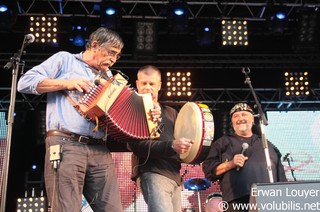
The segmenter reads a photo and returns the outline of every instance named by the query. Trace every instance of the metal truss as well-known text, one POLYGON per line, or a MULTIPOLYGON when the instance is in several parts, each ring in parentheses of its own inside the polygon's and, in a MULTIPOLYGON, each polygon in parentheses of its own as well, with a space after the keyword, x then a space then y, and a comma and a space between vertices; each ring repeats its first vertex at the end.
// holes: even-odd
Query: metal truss
MULTIPOLYGON (((239 70, 243 67, 250 67, 256 69, 276 69, 278 68, 292 70, 302 70, 308 68, 308 70, 316 69, 320 69, 320 54, 158 54, 156 59, 145 58, 133 59, 135 55, 129 54, 124 54, 114 67, 121 70, 138 70, 141 66, 141 64, 152 64, 161 69, 180 69, 203 70, 239 69, 239 70)), ((52 55, 52 53, 29 53, 23 56, 23 60, 25 61, 25 67, 27 70, 39 64, 52 55)), ((0 63, 4 65, 12 55, 9 53, 0 53, 0 63)))
MULTIPOLYGON (((237 18, 244 18, 248 20, 265 20, 265 15, 266 7, 273 5, 282 5, 287 7, 288 17, 295 14, 295 8, 316 8, 320 6, 320 2, 316 0, 287 0, 279 1, 275 0, 271 1, 265 0, 256 1, 252 0, 244 0, 240 1, 236 0, 223 1, 215 0, 198 1, 194 0, 186 0, 189 9, 190 19, 210 18, 214 17, 219 19, 228 17, 237 18)), ((99 17, 99 13, 96 6, 102 1, 100 0, 22 0, 18 0, 19 12, 20 15, 29 15, 40 14, 66 16, 84 16, 99 17)), ((121 0, 121 7, 123 14, 122 18, 143 18, 164 19, 163 13, 164 9, 171 1, 165 0, 161 1, 153 0, 121 0)))
POLYGON ((128 61, 125 56, 116 64, 117 68, 122 69, 128 69, 128 68, 136 70, 143 64, 151 63, 162 69, 166 68, 175 69, 184 69, 186 68, 194 70, 198 69, 203 70, 240 69, 243 67, 251 67, 257 69, 275 69, 279 68, 293 70, 304 70, 307 66, 309 70, 314 69, 320 69, 320 54, 251 54, 189 54, 178 55, 176 54, 158 54, 156 60, 146 59, 132 60, 132 55, 127 55, 128 61))
MULTIPOLYGON (((230 105, 240 102, 247 102, 253 105, 256 103, 251 90, 250 89, 236 88, 203 88, 199 89, 193 89, 193 95, 189 98, 180 98, 173 100, 165 96, 165 90, 160 90, 159 98, 162 103, 173 106, 178 108, 188 101, 196 102, 200 102, 208 105, 211 110, 221 110, 232 107, 230 105)), ((285 111, 312 110, 310 111, 320 110, 320 89, 310 89, 311 93, 310 96, 303 98, 288 98, 283 95, 283 89, 266 88, 253 89, 262 107, 266 111, 285 111)), ((16 102, 15 103, 16 111, 21 111, 35 110, 44 107, 46 102, 46 95, 41 95, 37 96, 33 95, 28 95, 17 92, 16 102)), ((0 88, 1 95, 0 104, 0 111, 7 111, 10 103, 10 88, 0 88)))
MULTIPOLYGON (((256 69, 275 69, 280 68, 294 70, 300 70, 306 68, 316 70, 320 68, 320 55, 316 53, 299 54, 190 54, 157 54, 155 58, 141 58, 135 59, 133 54, 126 54, 116 63, 115 68, 122 70, 136 70, 141 67, 141 64, 152 64, 161 69, 167 68, 174 69, 188 68, 194 70, 204 70, 215 71, 233 69, 239 69, 243 67, 248 67, 256 69)), ((189 19, 211 19, 236 18, 257 21, 266 21, 266 11, 271 4, 280 5, 280 1, 272 0, 227 0, 229 1, 211 0, 199 1, 193 0, 188 0, 187 2, 190 15, 189 19)), ((18 12, 18 16, 46 15, 64 17, 68 18, 74 16, 94 18, 100 18, 100 12, 96 9, 102 0, 17 0, 18 12)), ((300 99, 286 99, 282 94, 282 89, 264 89, 255 89, 265 110, 319 110, 319 89, 311 89, 311 94, 308 98, 300 99)), ((186 101, 200 101, 209 104, 211 109, 223 108, 227 104, 232 104, 239 101, 247 101, 254 104, 252 96, 249 90, 244 89, 216 88, 199 88, 194 90, 194 95, 186 101)), ((165 19, 164 10, 171 0, 122 0, 122 10, 124 19, 137 19, 141 18, 152 19, 165 19)), ((34 110, 42 105, 46 102, 44 96, 25 95, 17 93, 16 106, 17 110, 34 110)), ((296 18, 297 9, 302 8, 316 8, 320 7, 320 0, 282 0, 281 2, 287 9, 289 13, 288 17, 292 20, 296 18)), ((27 70, 43 61, 53 54, 49 53, 37 53, 33 52, 23 56, 27 70)), ((0 110, 7 110, 10 100, 10 89, 5 87, 0 88, 0 110)), ((4 65, 12 55, 9 53, 0 53, 0 63, 4 65)), ((167 99, 162 94, 162 100, 168 104, 179 105, 187 100, 175 101, 167 99)), ((21 23, 22 28, 25 29, 25 23, 21 23)))
MULTIPOLYGON (((284 92, 282 89, 268 88, 259 88, 254 90, 259 102, 264 110, 269 111, 283 111, 306 110, 320 110, 320 95, 320 89, 311 89, 311 95, 307 97, 288 97, 284 96, 284 92)), ((252 91, 248 88, 249 89, 237 88, 205 88, 201 89, 194 89, 193 94, 189 100, 185 101, 176 101, 164 100, 163 102, 167 104, 174 105, 181 105, 187 102, 187 101, 200 102, 208 105, 211 110, 222 110, 225 108, 230 108, 234 104, 240 102, 249 102, 252 106, 256 104, 252 91)), ((159 97, 165 99, 164 94, 159 97)))

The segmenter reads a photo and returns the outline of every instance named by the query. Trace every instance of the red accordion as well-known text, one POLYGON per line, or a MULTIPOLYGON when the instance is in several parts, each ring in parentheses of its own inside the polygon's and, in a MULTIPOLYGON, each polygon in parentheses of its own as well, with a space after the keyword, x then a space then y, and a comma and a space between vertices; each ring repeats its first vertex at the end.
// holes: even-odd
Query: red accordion
POLYGON ((160 136, 158 130, 158 124, 153 121, 149 113, 153 106, 151 94, 139 94, 127 85, 127 80, 119 74, 117 74, 108 80, 103 84, 95 85, 90 92, 81 97, 81 98, 77 105, 77 108, 81 115, 97 123, 97 127, 106 128, 107 134, 117 141, 128 141, 150 139, 158 138, 160 136))

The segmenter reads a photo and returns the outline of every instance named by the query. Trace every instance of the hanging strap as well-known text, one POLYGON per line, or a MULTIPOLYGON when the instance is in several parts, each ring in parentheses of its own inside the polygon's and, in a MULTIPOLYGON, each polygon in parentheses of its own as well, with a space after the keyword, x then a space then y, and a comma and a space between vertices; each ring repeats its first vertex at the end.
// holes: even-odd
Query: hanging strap
MULTIPOLYGON (((80 114, 81 115, 86 118, 86 115, 82 115, 84 114, 80 111, 79 107, 73 100, 65 90, 60 90, 60 91, 68 100, 73 106, 80 114)), ((98 131, 99 122, 99 119, 96 115, 95 117, 95 121, 96 125, 94 129, 91 131, 96 132, 98 131)))
POLYGON ((79 108, 78 106, 68 94, 66 91, 62 90, 59 91, 68 99, 68 100, 73 106, 73 107, 77 109, 77 111, 79 111, 78 107, 79 108))

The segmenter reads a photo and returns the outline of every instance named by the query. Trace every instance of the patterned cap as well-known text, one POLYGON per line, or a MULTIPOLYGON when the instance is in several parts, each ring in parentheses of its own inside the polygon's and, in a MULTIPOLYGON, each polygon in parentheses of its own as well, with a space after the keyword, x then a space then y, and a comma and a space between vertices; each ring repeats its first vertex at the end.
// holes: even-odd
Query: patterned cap
POLYGON ((232 118, 232 116, 235 112, 242 111, 247 111, 253 114, 253 110, 252 109, 248 104, 244 103, 239 103, 235 105, 230 111, 230 115, 232 118))

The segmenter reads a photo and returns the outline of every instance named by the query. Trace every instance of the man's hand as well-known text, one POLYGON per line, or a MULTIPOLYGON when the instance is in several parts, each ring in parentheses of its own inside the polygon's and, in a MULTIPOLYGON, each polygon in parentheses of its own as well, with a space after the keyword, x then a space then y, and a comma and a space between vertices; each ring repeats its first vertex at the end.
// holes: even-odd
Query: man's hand
POLYGON ((233 161, 232 159, 234 165, 236 166, 234 167, 243 167, 245 163, 245 161, 249 158, 247 157, 242 154, 236 154, 235 156, 234 154, 233 161))
POLYGON ((155 103, 155 102, 153 103, 154 107, 153 110, 152 108, 150 113, 153 121, 156 122, 160 122, 162 121, 161 116, 161 108, 159 104, 160 103, 155 103))
POLYGON ((182 137, 183 138, 175 139, 172 144, 172 148, 179 154, 185 153, 189 151, 190 151, 191 148, 193 143, 192 140, 182 137))
POLYGON ((93 83, 88 80, 82 79, 74 79, 72 80, 66 80, 67 91, 68 90, 73 90, 75 89, 81 92, 89 92, 90 90, 94 85, 93 83))

